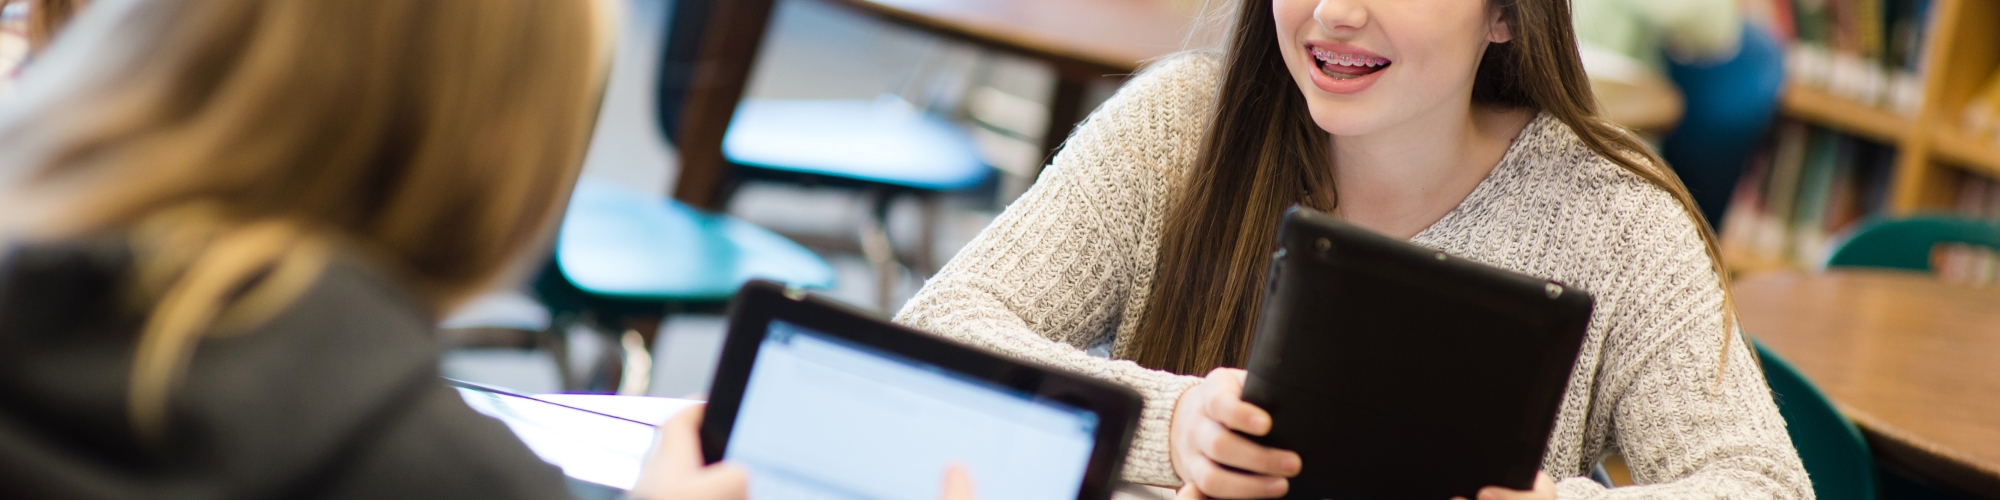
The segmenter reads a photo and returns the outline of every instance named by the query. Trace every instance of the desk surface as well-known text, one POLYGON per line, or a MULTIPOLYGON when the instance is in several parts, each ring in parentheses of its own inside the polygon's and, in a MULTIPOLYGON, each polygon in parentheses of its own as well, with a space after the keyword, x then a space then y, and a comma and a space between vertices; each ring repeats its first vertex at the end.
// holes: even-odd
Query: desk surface
POLYGON ((911 26, 1054 62, 1063 70, 1095 71, 1101 74, 1132 73, 1142 62, 1182 50, 1187 33, 1194 27, 1196 14, 1169 0, 829 0, 835 3, 911 26))
MULTIPOLYGON (((1086 79, 1098 76, 1130 74, 1147 61, 1188 48, 1189 34, 1199 28, 1193 46, 1207 46, 1216 41, 1233 13, 1222 12, 1213 24, 1197 22, 1200 14, 1189 7, 1200 2, 1165 0, 828 0, 834 3, 916 28, 1047 61, 1070 78, 1086 79)), ((1682 100, 1673 85, 1655 74, 1647 78, 1593 78, 1604 116, 1610 121, 1639 130, 1660 133, 1671 130, 1682 115, 1682 100)))
POLYGON ((1979 289, 1946 284, 1924 274, 1853 270, 1815 275, 1793 272, 1756 275, 1737 282, 1734 292, 1744 329, 1793 364, 1845 411, 1864 431, 1878 459, 1904 466, 1913 473, 1986 496, 2000 496, 2000 289, 1979 289))

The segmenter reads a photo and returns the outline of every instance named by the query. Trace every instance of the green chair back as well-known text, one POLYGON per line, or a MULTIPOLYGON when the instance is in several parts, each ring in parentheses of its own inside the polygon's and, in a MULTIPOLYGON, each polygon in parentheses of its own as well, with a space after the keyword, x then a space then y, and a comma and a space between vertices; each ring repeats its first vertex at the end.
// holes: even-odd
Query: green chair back
POLYGON ((1828 398, 1814 387, 1804 376, 1760 343, 1755 346, 1760 363, 1791 438, 1808 473, 1817 497, 1821 500, 1871 500, 1876 498, 1876 480, 1872 455, 1858 428, 1836 409, 1828 398))
POLYGON ((1933 247, 1942 243, 1957 243, 1981 246, 2000 251, 2000 222, 1975 220, 1944 216, 1920 216, 1903 219, 1870 221, 1866 223, 1829 255, 1824 267, 1871 267, 1900 269, 1929 272, 1933 247))

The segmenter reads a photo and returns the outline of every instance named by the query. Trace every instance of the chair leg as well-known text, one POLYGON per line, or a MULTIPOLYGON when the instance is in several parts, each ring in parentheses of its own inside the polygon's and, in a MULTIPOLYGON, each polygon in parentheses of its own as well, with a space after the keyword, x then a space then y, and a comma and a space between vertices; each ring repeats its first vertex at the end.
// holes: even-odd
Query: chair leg
POLYGON ((665 315, 647 315, 627 317, 621 326, 625 329, 618 339, 623 361, 620 383, 615 391, 621 395, 643 395, 647 393, 652 379, 655 355, 651 350, 656 344, 658 333, 665 321, 665 315))
POLYGON ((887 313, 893 298, 893 289, 897 275, 897 264, 893 246, 887 231, 889 209, 895 197, 894 191, 884 190, 876 190, 871 193, 871 204, 869 217, 865 218, 861 225, 860 242, 864 255, 877 274, 877 308, 887 313))
POLYGON ((935 256, 935 242, 942 217, 942 210, 939 196, 931 192, 922 192, 917 195, 921 205, 921 214, 919 240, 913 250, 915 254, 910 260, 912 269, 926 278, 940 271, 935 256))
POLYGON ((572 368, 569 356, 569 344, 568 339, 569 327, 577 322, 577 313, 567 312, 554 315, 551 319, 548 329, 538 334, 538 343, 546 348, 552 357, 558 373, 560 390, 567 392, 581 390, 581 382, 572 373, 572 368))
POLYGON ((645 395, 649 389, 653 371, 653 357, 647 340, 649 336, 641 335, 637 329, 627 329, 619 338, 619 345, 622 356, 622 368, 619 381, 614 392, 619 395, 638 396, 645 395))

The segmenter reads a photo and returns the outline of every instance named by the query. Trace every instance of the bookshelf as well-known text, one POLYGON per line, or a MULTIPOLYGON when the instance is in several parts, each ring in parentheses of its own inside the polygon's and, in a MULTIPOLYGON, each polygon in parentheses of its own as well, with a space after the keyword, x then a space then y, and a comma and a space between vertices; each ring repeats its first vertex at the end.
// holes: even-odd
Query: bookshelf
MULTIPOLYGON (((1834 199, 1867 207, 1862 214, 1900 216, 1929 212, 1965 212, 1968 200, 1966 193, 2000 191, 2000 133, 1969 134, 1964 127, 1965 110, 2000 69, 2000 0, 1746 0, 1746 5, 1762 3, 1776 8, 1765 12, 1782 24, 1772 28, 1798 52, 1820 51, 1819 58, 1857 57, 1878 75, 1876 84, 1858 86, 1883 92, 1856 92, 1850 77, 1846 86, 1823 77, 1799 76, 1800 61, 1788 61, 1792 74, 1778 104, 1782 121, 1802 123, 1816 136, 1828 132, 1873 144, 1885 174, 1857 178, 1858 187, 1842 187, 1863 193, 1880 192, 1866 202, 1834 199), (1905 99, 1896 99, 1884 75, 1910 75, 1905 99), (1897 44, 1899 17, 1911 20, 1913 43, 1908 50, 1897 44)), ((1725 227, 1725 260, 1737 275, 1774 269, 1814 267, 1809 251, 1795 251, 1800 243, 1786 242, 1781 250, 1759 249, 1758 230, 1737 231, 1734 239, 1725 227)), ((1765 209, 1781 218, 1818 213, 1800 206, 1818 202, 1805 179, 1775 169, 1760 180, 1766 187, 1745 186, 1738 191, 1765 190, 1765 196, 1750 195, 1751 203, 1777 203, 1786 207, 1765 209), (1797 182, 1796 195, 1769 196, 1778 182, 1797 182)), ((1809 219, 1784 222, 1786 238, 1831 238, 1839 233, 1844 222, 1809 219), (1817 234, 1795 233, 1796 225, 1816 226, 1817 234)), ((1783 152, 1767 153, 1766 162, 1785 161, 1783 152)), ((1855 150, 1842 144, 1838 156, 1845 157, 1855 150)), ((1838 172, 1847 176, 1854 166, 1843 163, 1838 172)), ((2000 217, 2000 213, 1980 211, 1978 216, 2000 217)), ((1840 65, 1819 61, 1818 69, 1840 65)), ((1849 66, 1816 74, 1836 74, 1849 66)))
POLYGON ((1840 130, 1886 143, 1899 142, 1911 128, 1912 119, 1880 108, 1863 104, 1816 88, 1796 85, 1785 89, 1780 101, 1780 108, 1786 116, 1840 130))
POLYGON ((1896 147, 1901 151, 1888 205, 1889 212, 1898 215, 1949 208, 1955 200, 1955 171, 1971 172, 1990 178, 2000 178, 2000 143, 1980 141, 1958 132, 1959 115, 1978 87, 2000 64, 2000 0, 1933 0, 1919 78, 1925 83, 1916 117, 1908 117, 1817 88, 1797 84, 1787 88, 1779 106, 1784 117, 1853 134, 1896 147))
POLYGON ((1934 130, 1931 144, 1934 154, 1940 162, 1949 165, 1955 164, 1973 173, 1993 178, 2000 178, 2000 147, 1988 142, 1979 141, 1962 133, 1955 127, 1947 127, 1934 130))

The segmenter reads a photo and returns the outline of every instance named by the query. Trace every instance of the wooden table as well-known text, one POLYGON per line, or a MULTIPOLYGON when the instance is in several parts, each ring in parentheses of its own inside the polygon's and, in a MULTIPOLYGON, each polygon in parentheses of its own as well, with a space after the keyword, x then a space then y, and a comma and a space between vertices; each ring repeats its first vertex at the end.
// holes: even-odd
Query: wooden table
MULTIPOLYGON (((1081 109, 1087 84, 1107 78, 1121 78, 1135 71, 1142 63, 1192 46, 1207 46, 1216 43, 1233 13, 1224 12, 1214 25, 1198 23, 1197 1, 1187 0, 827 0, 876 17, 943 36, 964 40, 992 49, 1046 61, 1054 66, 1058 75, 1043 141, 1045 154, 1053 154, 1087 110, 1081 109)), ((1683 102, 1671 83, 1656 75, 1629 76, 1624 73, 1610 73, 1603 77, 1592 73, 1602 112, 1608 120, 1644 132, 1664 134, 1680 120, 1683 102)))
POLYGON ((1178 5, 1195 3, 1169 0, 827 0, 837 4, 896 23, 1005 52, 1038 59, 1053 64, 1057 74, 1047 129, 1043 132, 1045 151, 1052 153, 1071 132, 1086 110, 1080 109, 1090 82, 1127 76, 1148 60, 1183 50, 1188 34, 1195 30, 1196 13, 1178 5))
POLYGON ((2000 498, 2000 289, 1979 289, 1946 284, 1927 275, 1903 272, 1850 270, 1815 275, 1793 272, 1756 275, 1739 281, 1734 289, 1743 328, 1798 368, 1860 426, 1879 462, 1907 473, 1985 497, 2000 498))

